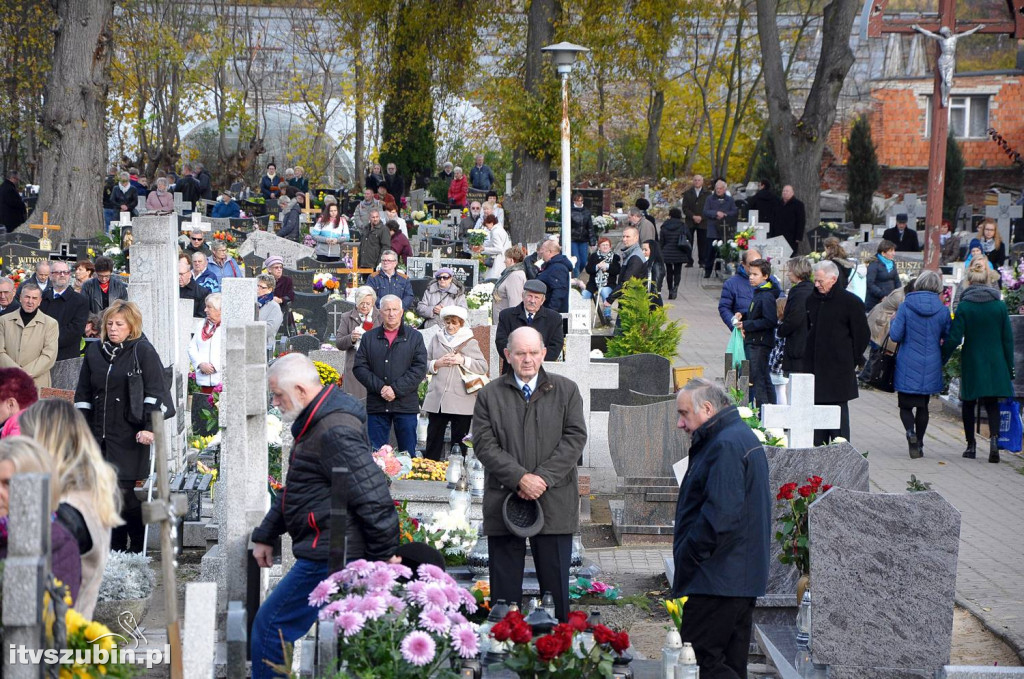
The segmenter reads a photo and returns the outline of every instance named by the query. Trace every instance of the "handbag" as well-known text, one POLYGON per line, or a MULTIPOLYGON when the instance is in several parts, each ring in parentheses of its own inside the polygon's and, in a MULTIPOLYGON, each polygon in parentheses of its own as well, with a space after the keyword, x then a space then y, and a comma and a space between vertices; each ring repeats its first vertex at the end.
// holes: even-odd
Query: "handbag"
POLYGON ((130 424, 138 426, 145 425, 144 384, 142 370, 138 359, 136 346, 133 351, 133 364, 127 374, 127 407, 125 415, 126 419, 130 424))
POLYGON ((894 380, 896 361, 899 345, 893 342, 887 335, 881 346, 879 354, 871 369, 867 382, 871 386, 882 391, 895 392, 894 380))
POLYGON ((1020 452, 1022 447, 1022 436, 1024 436, 1024 424, 1021 417, 1019 404, 1014 398, 1000 399, 999 405, 1000 421, 999 427, 998 442, 999 447, 1005 450, 1013 452, 1020 452))
POLYGON ((688 255, 692 253, 692 246, 685 232, 686 231, 681 231, 678 239, 677 246, 683 253, 688 255))
POLYGON ((461 364, 459 367, 464 386, 468 395, 476 392, 483 388, 491 380, 486 375, 478 374, 467 371, 461 364))

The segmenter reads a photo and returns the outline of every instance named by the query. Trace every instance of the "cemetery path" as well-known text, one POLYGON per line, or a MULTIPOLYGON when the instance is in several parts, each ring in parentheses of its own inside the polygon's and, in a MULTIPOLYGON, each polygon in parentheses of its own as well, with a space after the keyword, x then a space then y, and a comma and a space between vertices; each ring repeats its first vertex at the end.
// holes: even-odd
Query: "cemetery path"
MULTIPOLYGON (((904 493, 911 474, 928 483, 960 511, 962 519, 957 578, 957 602, 979 618, 988 629, 1006 641, 1024 662, 1024 568, 1020 565, 1024 550, 1024 530, 1020 527, 1024 512, 1024 457, 1002 452, 1003 462, 997 465, 987 463, 987 439, 979 439, 979 459, 966 461, 961 456, 964 446, 961 420, 943 412, 939 399, 932 399, 932 416, 924 444, 925 457, 915 461, 909 458, 894 394, 862 390, 860 398, 851 403, 852 441, 859 451, 869 451, 871 485, 876 492, 904 493)), ((730 334, 716 312, 720 286, 701 288, 698 268, 684 269, 678 299, 667 303, 670 317, 687 324, 679 348, 680 359, 675 365, 704 365, 706 378, 723 378, 723 354, 730 334)))

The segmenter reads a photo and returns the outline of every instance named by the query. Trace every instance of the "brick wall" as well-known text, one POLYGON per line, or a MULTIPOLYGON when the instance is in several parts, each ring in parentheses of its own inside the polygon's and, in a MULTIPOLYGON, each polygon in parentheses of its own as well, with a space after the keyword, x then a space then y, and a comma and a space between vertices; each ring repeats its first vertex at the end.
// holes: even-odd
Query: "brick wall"
MULTIPOLYGON (((967 202, 977 207, 984 204, 984 196, 987 190, 995 184, 1018 189, 1024 187, 1024 176, 1017 168, 1001 168, 999 169, 968 169, 965 174, 965 197, 967 202)), ((879 193, 889 196, 906 193, 915 193, 923 197, 926 192, 927 182, 927 169, 893 168, 882 167, 879 193)), ((825 170, 822 181, 822 188, 842 192, 846 192, 846 165, 833 164, 825 170)))

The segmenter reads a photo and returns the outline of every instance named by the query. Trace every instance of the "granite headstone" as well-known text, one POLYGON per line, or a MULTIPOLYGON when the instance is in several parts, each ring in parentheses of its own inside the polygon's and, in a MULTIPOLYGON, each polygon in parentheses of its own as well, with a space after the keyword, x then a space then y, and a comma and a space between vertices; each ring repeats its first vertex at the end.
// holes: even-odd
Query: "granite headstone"
POLYGON ((594 359, 594 363, 616 363, 619 367, 618 388, 593 388, 590 406, 593 411, 609 411, 612 404, 630 404, 630 391, 658 394, 670 392, 672 385, 671 363, 667 358, 653 354, 638 354, 627 356, 598 359, 594 359))
POLYGON ((248 254, 255 254, 264 258, 274 255, 282 257, 285 267, 294 268, 298 259, 305 257, 312 257, 315 249, 264 231, 253 231, 246 239, 239 249, 238 255, 244 258, 248 254))
POLYGON ((287 338, 286 343, 286 347, 288 351, 301 353, 307 355, 313 351, 319 350, 321 342, 317 336, 306 334, 299 335, 287 338))
POLYGON ((317 335, 326 339, 329 335, 328 329, 332 323, 324 304, 329 300, 329 295, 325 294, 296 292, 292 308, 293 312, 301 313, 303 319, 300 323, 306 327, 308 332, 313 332, 317 335))
POLYGON ((70 390, 75 390, 77 386, 83 358, 77 357, 56 362, 50 371, 51 387, 55 389, 70 390))

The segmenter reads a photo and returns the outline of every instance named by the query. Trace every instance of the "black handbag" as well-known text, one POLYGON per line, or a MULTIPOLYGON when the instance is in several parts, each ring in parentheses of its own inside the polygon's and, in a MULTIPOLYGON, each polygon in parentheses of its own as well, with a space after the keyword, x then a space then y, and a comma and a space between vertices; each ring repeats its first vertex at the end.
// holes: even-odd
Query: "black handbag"
POLYGON ((688 255, 692 253, 692 246, 685 232, 686 231, 681 231, 678 239, 677 246, 679 250, 688 255))
POLYGON ((886 336, 878 355, 871 369, 867 382, 871 387, 890 393, 895 391, 894 380, 896 361, 899 345, 886 336))
POLYGON ((137 346, 133 350, 133 364, 127 375, 127 407, 125 415, 127 421, 131 424, 137 426, 145 426, 145 410, 144 403, 145 399, 143 373, 137 357, 137 346))

